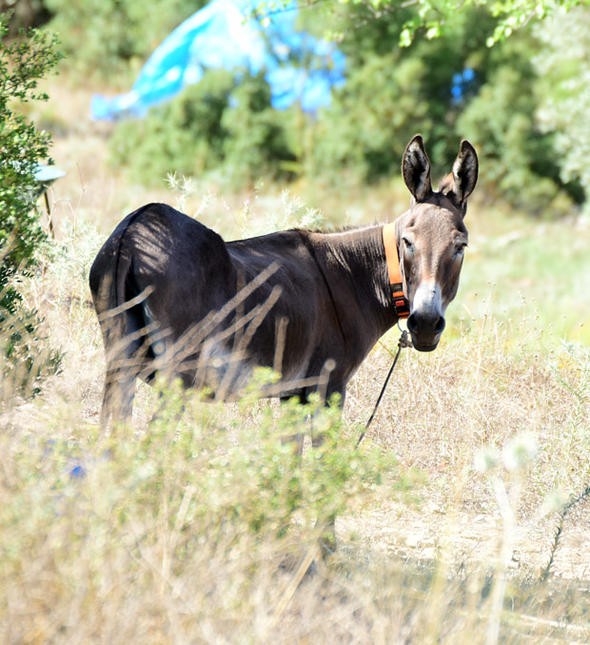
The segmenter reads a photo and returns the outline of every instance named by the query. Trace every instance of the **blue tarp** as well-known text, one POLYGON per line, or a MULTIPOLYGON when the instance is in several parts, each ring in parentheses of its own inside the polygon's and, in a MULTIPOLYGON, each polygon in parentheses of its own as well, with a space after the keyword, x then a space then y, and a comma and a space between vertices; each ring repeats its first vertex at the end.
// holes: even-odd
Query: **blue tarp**
POLYGON ((173 31, 152 54, 141 71, 130 92, 113 98, 94 96, 92 102, 92 114, 95 119, 111 120, 125 116, 144 116, 150 107, 173 97, 187 85, 197 83, 207 69, 247 70, 251 74, 263 73, 270 86, 272 107, 283 110, 298 101, 305 112, 313 113, 330 103, 331 88, 344 82, 345 57, 334 45, 296 29, 297 7, 292 3, 273 10, 259 0, 213 0, 209 4, 189 18, 173 31))

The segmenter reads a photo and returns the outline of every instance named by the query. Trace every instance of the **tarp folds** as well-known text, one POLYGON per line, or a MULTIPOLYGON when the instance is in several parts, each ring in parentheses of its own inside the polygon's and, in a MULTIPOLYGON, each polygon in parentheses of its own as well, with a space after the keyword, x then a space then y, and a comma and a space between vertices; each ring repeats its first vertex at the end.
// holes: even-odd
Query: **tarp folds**
POLYGON ((92 114, 95 119, 112 120, 125 116, 141 117, 154 105, 170 99, 188 85, 196 83, 201 79, 206 69, 246 70, 253 75, 263 72, 270 86, 272 106, 277 109, 285 109, 297 101, 305 112, 313 113, 330 103, 332 87, 344 83, 345 57, 333 44, 296 30, 297 8, 293 3, 272 10, 258 0, 213 0, 210 4, 193 15, 172 32, 152 54, 141 71, 130 92, 113 98, 93 97, 92 114))

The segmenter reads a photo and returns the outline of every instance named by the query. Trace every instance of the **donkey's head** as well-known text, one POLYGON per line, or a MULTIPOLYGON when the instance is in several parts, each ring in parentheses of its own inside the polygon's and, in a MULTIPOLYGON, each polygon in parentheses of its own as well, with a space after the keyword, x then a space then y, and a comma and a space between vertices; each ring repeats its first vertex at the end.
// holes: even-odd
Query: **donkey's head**
POLYGON ((467 199, 475 187, 478 174, 478 160, 474 147, 467 141, 461 141, 459 152, 451 171, 442 181, 438 191, 433 191, 431 185, 430 164, 421 135, 416 135, 407 146, 402 159, 402 172, 405 182, 413 197, 411 208, 396 221, 396 234, 404 291, 411 307, 407 323, 414 347, 421 351, 430 351, 436 348, 445 326, 445 310, 457 293, 464 252, 468 239, 468 234, 464 222, 467 199))

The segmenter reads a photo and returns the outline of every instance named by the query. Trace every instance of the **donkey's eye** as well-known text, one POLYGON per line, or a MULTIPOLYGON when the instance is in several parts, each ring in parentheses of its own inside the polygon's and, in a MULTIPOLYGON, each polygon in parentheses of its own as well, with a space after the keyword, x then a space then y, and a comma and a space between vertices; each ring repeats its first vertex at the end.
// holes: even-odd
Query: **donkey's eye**
POLYGON ((402 239, 404 247, 408 252, 413 252, 414 248, 413 244, 407 237, 403 236, 402 239))
POLYGON ((467 243, 460 243, 455 246, 455 251, 454 253, 456 257, 458 257, 462 256, 467 245, 467 243))

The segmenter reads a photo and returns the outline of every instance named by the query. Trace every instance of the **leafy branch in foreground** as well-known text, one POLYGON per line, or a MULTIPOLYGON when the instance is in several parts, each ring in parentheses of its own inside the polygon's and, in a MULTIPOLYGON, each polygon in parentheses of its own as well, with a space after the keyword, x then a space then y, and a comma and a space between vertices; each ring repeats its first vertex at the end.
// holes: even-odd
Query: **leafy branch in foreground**
MULTIPOLYGON (((498 21, 494 30, 487 40, 487 45, 490 47, 505 39, 534 20, 541 20, 552 15, 560 10, 569 11, 577 6, 588 5, 588 0, 412 0, 402 4, 402 8, 413 7, 415 11, 413 16, 406 22, 400 36, 400 46, 410 46, 419 30, 424 30, 427 39, 438 38, 448 21, 459 12, 471 7, 482 8, 498 21)), ((367 4, 378 10, 383 10, 397 4, 390 0, 367 0, 367 4)), ((341 0, 346 5, 349 0, 341 0)))
MULTIPOLYGON (((47 239, 40 225, 35 205, 39 190, 35 175, 39 163, 48 160, 49 134, 40 130, 17 110, 24 103, 47 100, 47 96, 38 89, 38 83, 57 63, 60 57, 56 49, 56 37, 34 30, 28 31, 15 41, 8 41, 7 14, 0 16, 0 276, 0 351, 8 360, 2 375, 19 373, 18 382, 28 381, 34 363, 38 362, 39 347, 36 333, 37 321, 35 312, 23 310, 17 281, 24 277, 29 277, 37 261, 37 253, 47 239)), ((57 357, 53 356, 49 363, 54 363, 57 357)))

